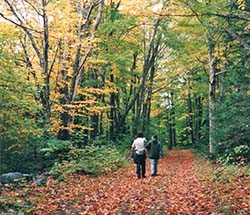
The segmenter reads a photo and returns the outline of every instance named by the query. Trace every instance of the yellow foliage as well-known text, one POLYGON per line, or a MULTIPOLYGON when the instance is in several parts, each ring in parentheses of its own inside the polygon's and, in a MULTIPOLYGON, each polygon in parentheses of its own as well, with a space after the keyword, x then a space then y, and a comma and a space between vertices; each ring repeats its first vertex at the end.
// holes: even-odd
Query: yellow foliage
POLYGON ((250 30, 250 23, 247 23, 244 29, 248 31, 250 30))
POLYGON ((20 33, 18 29, 16 28, 15 27, 15 26, 10 24, 6 22, 0 22, 0 30, 1 38, 6 39, 14 39, 18 37, 16 36, 20 36, 20 33))
POLYGON ((73 131, 71 130, 78 128, 76 129, 89 130, 94 130, 92 128, 80 125, 74 124, 68 124, 70 125, 66 128, 71 131, 73 131))
POLYGON ((87 107, 86 110, 88 111, 89 115, 99 115, 105 111, 106 110, 110 108, 109 106, 102 106, 104 107, 98 106, 100 107, 96 106, 94 107, 87 107))
POLYGON ((241 10, 245 10, 246 4, 245 5, 245 0, 237 0, 239 10, 240 9, 241 10))
POLYGON ((90 57, 88 60, 89 65, 91 63, 98 66, 96 67, 99 68, 101 64, 102 66, 104 63, 104 65, 108 63, 107 60, 98 59, 90 57))
POLYGON ((153 108, 150 114, 151 117, 156 117, 162 113, 162 110, 158 108, 154 108, 154 110, 153 108))

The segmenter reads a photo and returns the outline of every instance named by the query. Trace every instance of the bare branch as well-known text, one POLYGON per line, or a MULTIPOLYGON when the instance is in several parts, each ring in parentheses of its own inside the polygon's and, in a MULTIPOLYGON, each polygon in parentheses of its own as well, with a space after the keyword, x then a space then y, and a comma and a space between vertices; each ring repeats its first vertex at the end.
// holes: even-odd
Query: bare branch
MULTIPOLYGON (((76 70, 72 79, 70 93, 70 100, 73 101, 76 95, 76 91, 75 90, 78 85, 80 80, 82 76, 82 71, 87 60, 91 53, 93 47, 91 46, 93 45, 91 41, 90 44, 84 56, 81 61, 79 68, 76 70)), ((104 0, 102 0, 98 3, 100 3, 98 13, 96 17, 95 23, 94 23, 91 35, 92 40, 94 37, 101 19, 102 14, 104 5, 104 0)), ((95 4, 93 5, 92 5, 90 10, 88 16, 88 20, 90 16, 92 11, 95 5, 97 5, 99 4, 95 4), (92 7, 93 6, 93 8, 92 7)))
POLYGON ((27 0, 24 0, 24 2, 25 2, 32 7, 35 12, 39 15, 42 16, 42 12, 41 14, 37 9, 32 3, 27 0))
POLYGON ((58 44, 56 48, 55 54, 52 61, 49 71, 48 70, 49 76, 50 76, 54 66, 58 52, 60 47, 61 41, 60 39, 58 42, 58 44))
POLYGON ((16 12, 15 8, 12 5, 8 0, 4 0, 4 1, 8 6, 13 15, 15 16, 20 23, 18 23, 6 17, 1 13, 0 12, 0 16, 1 16, 6 20, 19 27, 26 33, 29 38, 34 49, 40 61, 40 65, 41 63, 41 54, 39 49, 32 34, 31 35, 30 29, 24 26, 23 23, 22 19, 20 18, 16 12))
POLYGON ((233 38, 239 41, 241 45, 243 45, 246 51, 250 51, 250 44, 249 44, 245 41, 235 32, 229 27, 227 27, 226 30, 233 38))
POLYGON ((215 76, 218 76, 227 72, 227 71, 224 70, 224 71, 219 72, 215 73, 215 76))
MULTIPOLYGON (((226 14, 212 13, 200 13, 200 14, 196 12, 195 13, 187 14, 175 14, 161 13, 157 13, 155 12, 156 15, 164 17, 195 17, 200 16, 198 17, 206 16, 210 17, 214 16, 219 17, 226 19, 233 19, 245 21, 250 21, 250 18, 247 18, 235 15, 228 14, 224 15, 226 14)), ((192 12, 194 12, 193 9, 192 12)))
POLYGON ((8 6, 12 13, 17 19, 20 23, 21 25, 23 22, 23 21, 18 15, 15 9, 11 3, 7 0, 4 0, 4 1, 8 6))

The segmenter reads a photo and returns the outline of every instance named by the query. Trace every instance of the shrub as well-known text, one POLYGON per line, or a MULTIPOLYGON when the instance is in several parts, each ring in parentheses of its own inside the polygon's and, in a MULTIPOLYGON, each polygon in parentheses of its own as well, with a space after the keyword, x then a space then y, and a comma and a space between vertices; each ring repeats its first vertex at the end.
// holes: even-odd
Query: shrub
POLYGON ((237 163, 241 162, 250 163, 250 126, 249 122, 250 118, 249 114, 250 100, 250 96, 245 96, 240 93, 235 93, 225 98, 217 108, 217 114, 216 121, 217 127, 216 138, 218 142, 218 156, 221 161, 228 164, 233 163, 237 163), (224 110, 227 109, 227 111, 224 110))
POLYGON ((77 148, 69 141, 52 140, 48 145, 47 148, 43 149, 47 158, 54 160, 54 164, 51 171, 52 173, 59 174, 83 173, 86 174, 103 174, 108 172, 113 171, 126 163, 126 153, 122 153, 117 146, 111 145, 112 144, 106 145, 89 145, 82 148, 77 148))

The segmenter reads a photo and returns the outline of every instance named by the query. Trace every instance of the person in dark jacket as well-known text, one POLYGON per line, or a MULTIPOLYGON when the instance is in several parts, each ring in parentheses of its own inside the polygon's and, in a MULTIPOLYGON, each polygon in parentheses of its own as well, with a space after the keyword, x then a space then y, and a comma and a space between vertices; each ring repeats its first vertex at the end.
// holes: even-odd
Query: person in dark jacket
POLYGON ((157 135, 153 135, 151 140, 145 144, 145 146, 149 151, 149 155, 151 166, 151 174, 152 176, 156 176, 157 174, 158 168, 158 162, 159 158, 163 156, 163 152, 161 143, 158 140, 158 139, 157 135))

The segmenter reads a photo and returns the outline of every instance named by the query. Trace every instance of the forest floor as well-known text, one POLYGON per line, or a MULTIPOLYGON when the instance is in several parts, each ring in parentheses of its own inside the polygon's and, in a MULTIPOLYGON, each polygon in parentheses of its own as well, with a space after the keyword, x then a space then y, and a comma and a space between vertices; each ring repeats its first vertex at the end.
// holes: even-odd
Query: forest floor
POLYGON ((13 194, 17 202, 21 203, 24 201, 24 197, 35 206, 35 209, 27 209, 25 214, 48 215, 97 215, 112 214, 123 215, 163 215, 167 214, 172 215, 195 215, 208 214, 212 215, 225 214, 250 214, 250 179, 249 175, 238 175, 234 177, 229 175, 219 175, 221 172, 217 170, 217 175, 212 176, 213 168, 209 162, 201 158, 197 158, 191 150, 173 150, 168 152, 165 156, 159 160, 159 173, 156 177, 150 176, 150 166, 148 158, 146 178, 141 179, 137 179, 135 175, 135 165, 132 163, 126 167, 121 168, 114 173, 98 177, 82 176, 77 175, 71 176, 60 182, 50 179, 45 187, 36 186, 31 189, 25 190, 18 194, 13 194))

